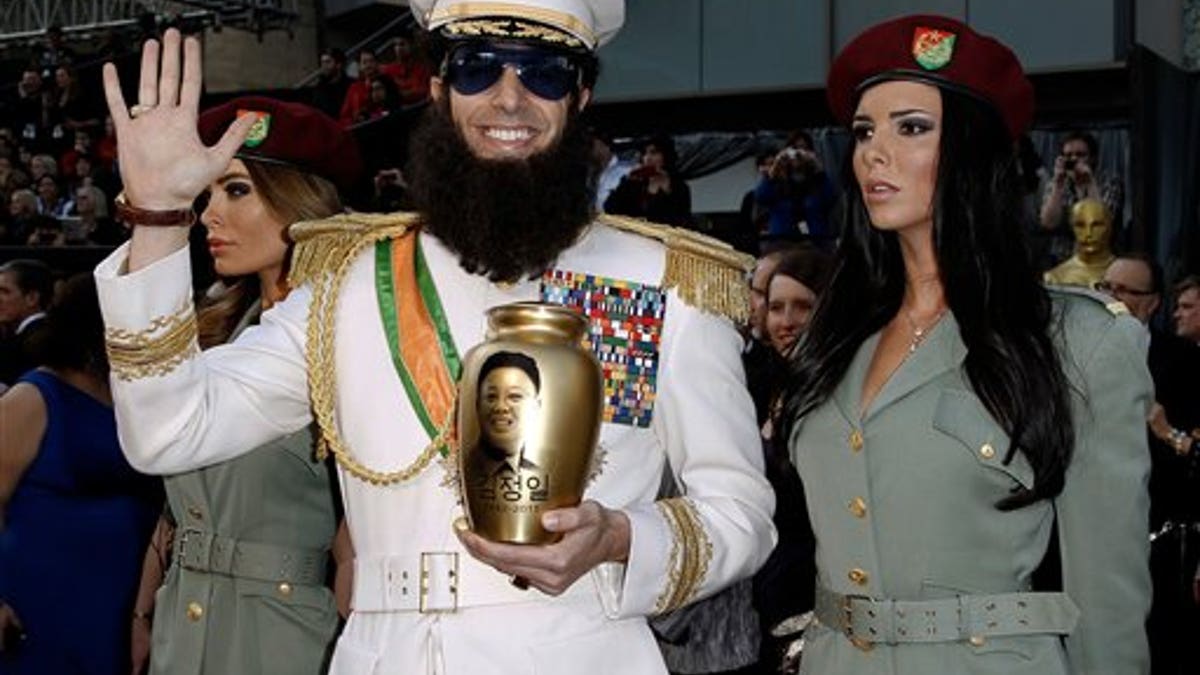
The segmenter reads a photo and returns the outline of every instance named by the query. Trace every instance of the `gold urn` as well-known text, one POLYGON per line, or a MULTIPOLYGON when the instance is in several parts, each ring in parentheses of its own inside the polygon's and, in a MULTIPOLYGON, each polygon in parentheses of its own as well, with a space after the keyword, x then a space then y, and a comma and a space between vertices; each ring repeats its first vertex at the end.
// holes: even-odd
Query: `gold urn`
POLYGON ((488 311, 488 336, 465 356, 459 390, 457 437, 460 441, 459 466, 466 514, 472 530, 488 539, 507 543, 538 544, 554 543, 561 535, 544 530, 540 516, 548 510, 579 505, 588 479, 599 434, 602 406, 602 381, 599 363, 583 343, 589 322, 574 310, 535 301, 498 306, 488 311))

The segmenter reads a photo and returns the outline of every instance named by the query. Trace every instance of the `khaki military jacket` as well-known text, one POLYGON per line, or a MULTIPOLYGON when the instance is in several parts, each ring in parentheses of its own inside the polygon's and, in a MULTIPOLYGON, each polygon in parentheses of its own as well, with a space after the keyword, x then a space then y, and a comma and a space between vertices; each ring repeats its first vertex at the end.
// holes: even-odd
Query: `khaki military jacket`
POLYGON ((325 582, 328 553, 336 528, 336 490, 334 473, 328 463, 314 460, 312 431, 306 428, 224 463, 166 477, 165 484, 169 505, 176 524, 173 561, 156 596, 150 671, 164 675, 248 675, 324 673, 328 667, 338 622, 332 594, 325 582))
POLYGON ((818 585, 856 606, 855 620, 847 627, 840 605, 808 631, 801 672, 817 675, 919 675, 961 673, 1008 675, 1130 675, 1149 672, 1144 624, 1151 593, 1147 562, 1148 469, 1145 417, 1152 394, 1138 322, 1128 316, 1113 316, 1100 299, 1054 290, 1054 307, 1060 323, 1059 354, 1071 385, 1076 445, 1060 496, 1004 513, 994 505, 1017 487, 1032 488, 1033 468, 1019 452, 1005 465, 1010 440, 973 392, 963 368, 966 351, 953 316, 948 314, 892 376, 865 413, 859 413, 862 384, 879 338, 865 340, 832 398, 803 418, 790 439, 791 455, 805 484, 807 503, 817 542, 818 585), (1055 519, 1059 527, 1064 593, 1060 596, 1025 596, 1034 570, 1044 558, 1055 519))

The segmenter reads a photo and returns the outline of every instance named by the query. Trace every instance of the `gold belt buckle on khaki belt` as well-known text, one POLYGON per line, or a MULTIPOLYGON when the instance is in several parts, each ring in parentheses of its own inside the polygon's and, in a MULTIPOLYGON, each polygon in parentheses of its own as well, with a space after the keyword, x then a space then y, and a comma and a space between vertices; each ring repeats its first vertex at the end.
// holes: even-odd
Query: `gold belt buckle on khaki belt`
POLYGON ((966 641, 980 646, 987 638, 1045 634, 1065 635, 1072 631, 1079 615, 1078 609, 1066 594, 1022 592, 957 596, 949 598, 918 600, 881 599, 858 595, 845 595, 819 586, 815 612, 818 619, 843 633, 854 646, 869 651, 877 643, 893 644, 966 641))
POLYGON ((855 634, 854 627, 854 604, 855 600, 871 601, 870 597, 858 595, 844 595, 841 600, 841 606, 842 632, 855 647, 863 651, 871 651, 874 647, 873 640, 864 636, 855 634))
POLYGON ((284 547, 221 536, 213 532, 194 528, 185 528, 177 535, 175 548, 178 564, 185 569, 270 582, 287 582, 307 585, 320 584, 325 580, 326 551, 284 547))

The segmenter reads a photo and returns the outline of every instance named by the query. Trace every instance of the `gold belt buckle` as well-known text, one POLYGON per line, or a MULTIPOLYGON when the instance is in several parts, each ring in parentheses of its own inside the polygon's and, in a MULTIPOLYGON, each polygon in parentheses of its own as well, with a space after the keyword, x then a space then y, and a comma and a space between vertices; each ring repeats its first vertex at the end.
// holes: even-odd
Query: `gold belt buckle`
POLYGON ((855 635, 853 625, 853 617, 854 613, 852 603, 856 599, 870 600, 864 596, 859 596, 843 595, 841 604, 843 632, 852 645, 862 651, 867 652, 873 650, 874 644, 870 639, 855 635))
POLYGON ((459 575, 458 552, 421 552, 420 577, 419 613, 423 614, 440 613, 455 613, 458 608, 458 595, 459 575), (445 568, 446 580, 446 588, 452 599, 452 604, 448 607, 429 608, 429 594, 434 575, 439 573, 445 568), (448 560, 448 569, 443 565, 436 564, 442 557, 448 560))

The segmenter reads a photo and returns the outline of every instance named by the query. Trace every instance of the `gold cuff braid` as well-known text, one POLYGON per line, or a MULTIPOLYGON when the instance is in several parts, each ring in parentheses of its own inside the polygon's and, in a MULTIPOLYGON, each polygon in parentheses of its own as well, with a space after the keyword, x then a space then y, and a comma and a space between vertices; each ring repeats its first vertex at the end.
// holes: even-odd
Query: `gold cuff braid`
POLYGON ((686 605, 694 599, 702 582, 706 576, 713 552, 713 547, 705 531, 696 506, 691 500, 681 497, 661 500, 656 504, 672 532, 672 543, 668 561, 669 575, 668 584, 656 602, 654 613, 665 613, 686 605))
POLYGON ((105 333, 106 347, 111 372, 122 382, 169 374, 185 360, 198 353, 196 316, 189 305, 171 315, 156 317, 147 329, 132 331, 116 328, 108 328, 105 333))

